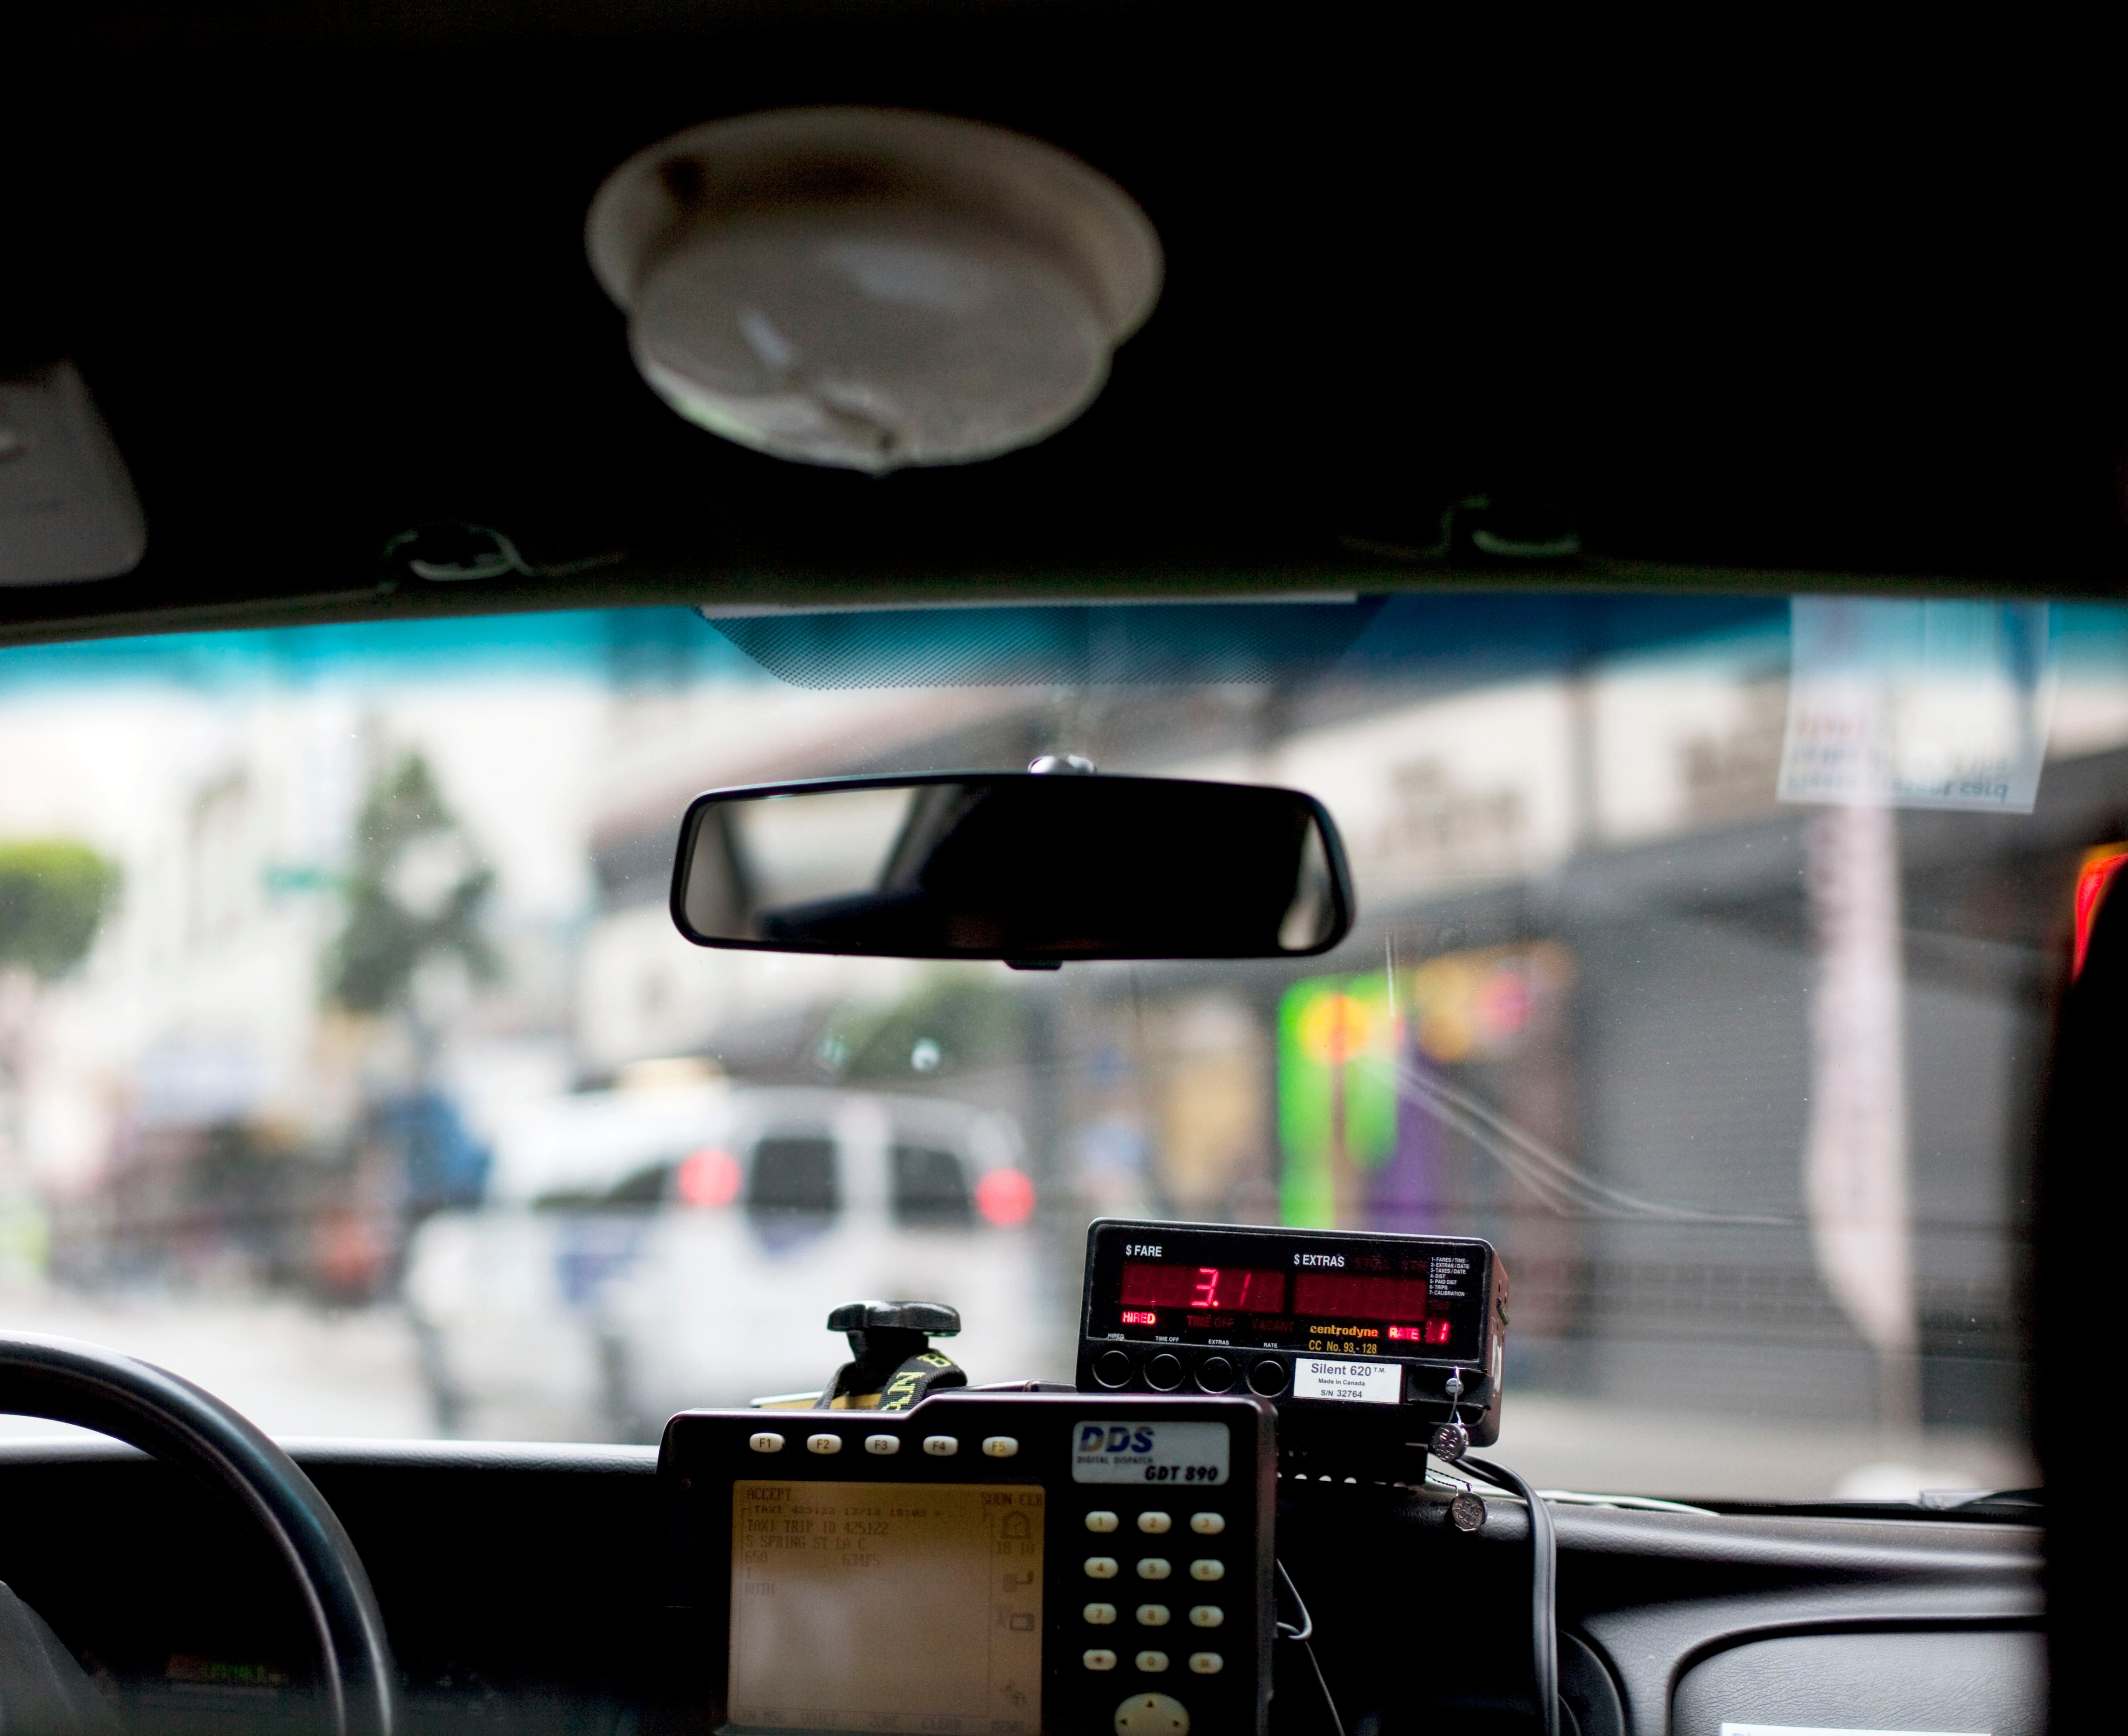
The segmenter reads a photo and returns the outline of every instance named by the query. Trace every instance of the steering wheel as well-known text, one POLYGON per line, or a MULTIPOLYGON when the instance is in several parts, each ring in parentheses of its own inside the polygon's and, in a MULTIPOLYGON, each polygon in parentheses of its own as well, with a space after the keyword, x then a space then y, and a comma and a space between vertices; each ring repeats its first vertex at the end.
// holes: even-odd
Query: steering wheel
MULTIPOLYGON (((160 1459, 185 1467, 235 1497, 287 1563, 302 1592, 320 1649, 330 1727, 335 1736, 392 1736, 397 1723, 397 1672, 378 1605, 355 1548, 328 1503, 287 1453, 238 1412, 202 1389, 159 1367, 93 1344, 50 1335, 0 1334, 0 1414, 25 1415, 75 1424, 126 1441, 160 1459)), ((0 1680, 0 1707, 7 1703, 10 1684, 0 1680)))

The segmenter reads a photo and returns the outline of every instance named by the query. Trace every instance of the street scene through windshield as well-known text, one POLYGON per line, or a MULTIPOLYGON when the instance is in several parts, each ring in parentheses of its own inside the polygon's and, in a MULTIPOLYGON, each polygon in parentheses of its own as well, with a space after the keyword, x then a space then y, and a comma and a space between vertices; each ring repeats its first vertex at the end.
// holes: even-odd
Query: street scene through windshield
MULTIPOLYGON (((1511 1279, 1502 1450, 1541 1486, 1727 1499, 1889 1498, 2026 1484, 2026 1177, 2052 997, 2069 964, 2078 876, 2128 845, 2128 610, 2096 605, 1504 594, 1231 605, 921 611, 707 620, 669 607, 138 639, 0 652, 0 1307, 12 1326, 109 1343, 197 1379, 276 1434, 651 1441, 671 1410, 817 1387, 845 1353, 826 1313, 865 1296, 950 1302, 966 1329, 943 1344, 977 1381, 1071 1378, 1086 1225, 1100 1215, 1483 1235, 1511 1279), (1066 965, 1064 969, 699 949, 676 932, 667 902, 681 815, 704 789, 853 773, 1023 769, 1042 755, 1080 755, 1104 773, 1283 785, 1321 801, 1342 832, 1359 906, 1351 934, 1324 957, 1066 965)), ((833 850, 793 807, 765 811, 749 842, 795 880, 833 850)))

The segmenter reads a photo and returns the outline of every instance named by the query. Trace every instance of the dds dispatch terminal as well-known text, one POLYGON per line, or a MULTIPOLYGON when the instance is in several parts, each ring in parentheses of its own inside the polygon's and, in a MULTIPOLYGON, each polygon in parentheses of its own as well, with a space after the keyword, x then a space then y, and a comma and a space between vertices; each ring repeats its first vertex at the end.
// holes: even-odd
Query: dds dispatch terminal
POLYGON ((748 1732, 904 1732, 918 1736, 1256 1736, 1267 1729, 1272 1637, 1273 1412, 1252 1397, 1159 1400, 1059 1394, 947 1391, 902 1411, 846 1410, 681 1413, 667 1425, 659 1472, 677 1502, 696 1670, 691 1697, 717 1728, 748 1732))

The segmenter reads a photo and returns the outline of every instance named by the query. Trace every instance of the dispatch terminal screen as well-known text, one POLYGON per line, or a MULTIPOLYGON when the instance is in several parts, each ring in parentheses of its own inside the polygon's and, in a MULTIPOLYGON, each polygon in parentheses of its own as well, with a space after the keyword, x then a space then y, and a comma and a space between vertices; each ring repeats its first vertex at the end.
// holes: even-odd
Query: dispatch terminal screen
POLYGON ((926 1736, 1036 1736, 1041 1726, 1043 1564, 1045 1491, 1040 1485, 875 1483, 739 1479, 733 1486, 729 1730, 926 1733, 926 1736))

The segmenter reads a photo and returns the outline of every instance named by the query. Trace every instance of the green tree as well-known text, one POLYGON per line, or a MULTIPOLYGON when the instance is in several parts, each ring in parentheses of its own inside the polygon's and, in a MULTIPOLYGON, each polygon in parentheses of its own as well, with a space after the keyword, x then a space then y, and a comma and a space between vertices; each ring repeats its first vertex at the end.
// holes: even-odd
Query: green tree
POLYGON ((477 859, 462 827, 444 800, 425 757, 409 751, 372 785, 359 816, 346 923, 335 944, 328 974, 332 996, 351 1011, 373 1014, 408 1009, 411 987, 419 968, 430 958, 456 956, 476 981, 492 981, 497 973, 495 954, 480 930, 480 917, 495 883, 493 872, 477 859))
POLYGON ((120 887, 120 868, 87 845, 60 839, 0 843, 0 967, 20 966, 45 982, 65 974, 84 958, 120 887))

